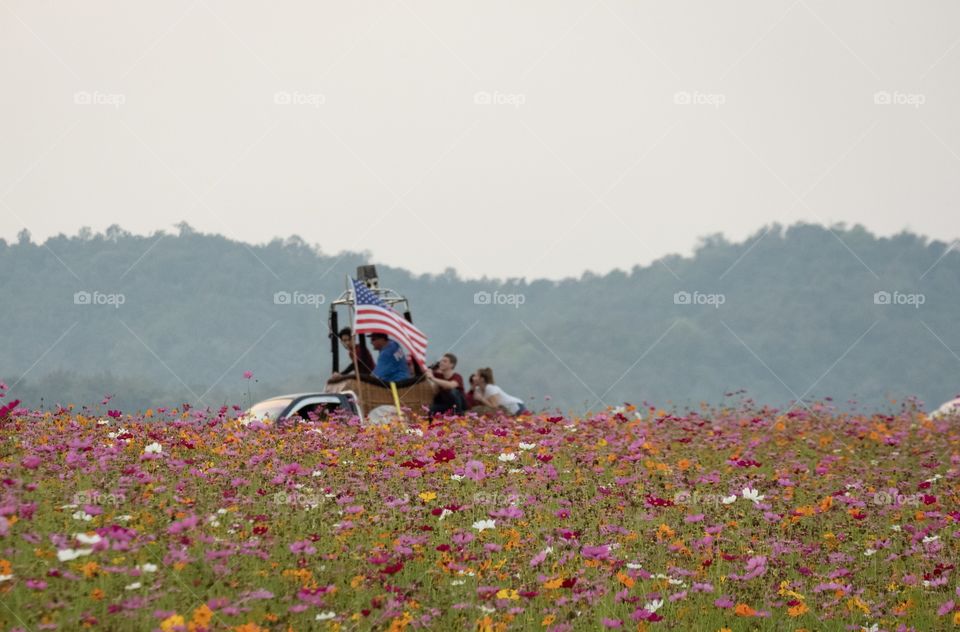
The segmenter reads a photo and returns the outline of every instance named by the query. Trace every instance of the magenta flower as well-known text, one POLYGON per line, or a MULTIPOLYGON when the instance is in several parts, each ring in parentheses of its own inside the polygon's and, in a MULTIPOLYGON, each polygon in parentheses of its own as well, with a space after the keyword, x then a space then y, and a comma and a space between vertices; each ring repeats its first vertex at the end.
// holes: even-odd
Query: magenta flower
POLYGON ((586 559, 605 560, 610 558, 610 552, 609 545, 601 545, 599 546, 584 546, 581 550, 582 556, 586 559))
POLYGON ((464 471, 464 476, 475 482, 482 481, 486 476, 486 472, 484 464, 482 462, 475 460, 470 460, 465 464, 464 471))
POLYGON ((198 517, 195 515, 191 515, 179 521, 174 521, 167 529, 168 534, 178 534, 187 531, 196 527, 199 521, 198 517))
POLYGON ((289 549, 292 553, 298 555, 302 554, 309 555, 316 553, 316 549, 309 540, 303 540, 301 541, 297 541, 290 544, 289 549))

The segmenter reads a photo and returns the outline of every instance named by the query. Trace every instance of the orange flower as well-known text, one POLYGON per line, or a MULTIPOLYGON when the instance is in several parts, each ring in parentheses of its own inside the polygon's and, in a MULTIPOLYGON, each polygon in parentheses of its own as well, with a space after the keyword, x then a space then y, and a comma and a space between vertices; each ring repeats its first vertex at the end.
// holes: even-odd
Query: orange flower
POLYGON ((791 617, 797 617, 802 615, 809 611, 809 609, 804 602, 800 602, 798 605, 788 608, 788 615, 791 617))
POLYGON ((635 584, 635 580, 622 572, 618 572, 616 576, 620 582, 628 588, 632 588, 635 584))
POLYGON ((194 610, 191 620, 190 629, 192 630, 196 627, 204 628, 208 627, 212 619, 214 612, 205 604, 202 605, 194 610))
POLYGON ((745 603, 740 603, 736 605, 734 611, 735 615, 740 616, 747 617, 751 617, 755 615, 756 611, 745 603))

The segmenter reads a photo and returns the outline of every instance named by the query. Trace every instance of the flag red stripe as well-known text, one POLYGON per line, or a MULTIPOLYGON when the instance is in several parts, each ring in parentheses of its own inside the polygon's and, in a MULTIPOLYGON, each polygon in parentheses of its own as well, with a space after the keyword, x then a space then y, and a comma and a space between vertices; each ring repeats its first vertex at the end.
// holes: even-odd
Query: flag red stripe
POLYGON ((364 320, 372 322, 376 322, 389 323, 407 332, 409 338, 418 342, 425 346, 427 342, 427 337, 413 325, 395 313, 391 313, 379 308, 362 305, 357 309, 357 320, 364 320))
POLYGON ((361 306, 356 312, 355 333, 383 333, 394 337, 400 344, 406 348, 421 365, 425 364, 426 343, 421 333, 406 320, 396 315, 392 317, 375 308, 368 310, 365 306, 361 306))
POLYGON ((368 314, 372 316, 379 315, 385 318, 395 321, 425 341, 427 339, 425 335, 411 323, 404 318, 394 310, 373 305, 361 304, 357 309, 358 314, 368 314))

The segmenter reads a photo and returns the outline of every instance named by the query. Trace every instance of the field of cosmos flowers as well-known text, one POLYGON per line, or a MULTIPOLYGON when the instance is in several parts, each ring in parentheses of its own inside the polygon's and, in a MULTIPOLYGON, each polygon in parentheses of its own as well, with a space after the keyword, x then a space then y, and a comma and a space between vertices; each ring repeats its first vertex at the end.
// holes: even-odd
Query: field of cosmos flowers
POLYGON ((578 418, 542 413, 513 418, 452 417, 430 421, 415 417, 372 428, 348 417, 281 427, 237 421, 238 410, 156 409, 137 416, 107 409, 24 410, 8 397, 0 400, 0 626, 4 630, 235 630, 239 632, 303 630, 936 630, 960 628, 960 593, 955 566, 960 562, 960 419, 931 420, 910 402, 891 405, 889 414, 841 414, 827 401, 778 412, 747 401, 673 414, 648 406, 627 406, 578 418))

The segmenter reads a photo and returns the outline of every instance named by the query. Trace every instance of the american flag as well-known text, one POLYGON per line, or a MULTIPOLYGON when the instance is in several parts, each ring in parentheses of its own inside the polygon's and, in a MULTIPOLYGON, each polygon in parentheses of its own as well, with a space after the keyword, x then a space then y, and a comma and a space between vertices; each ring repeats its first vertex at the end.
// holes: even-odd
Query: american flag
POLYGON ((368 289, 364 283, 356 280, 352 280, 354 286, 355 308, 354 333, 382 333, 386 334, 399 343, 421 367, 426 368, 426 357, 427 337, 418 329, 368 289))

